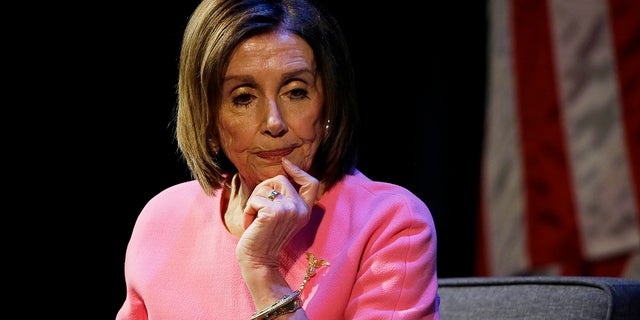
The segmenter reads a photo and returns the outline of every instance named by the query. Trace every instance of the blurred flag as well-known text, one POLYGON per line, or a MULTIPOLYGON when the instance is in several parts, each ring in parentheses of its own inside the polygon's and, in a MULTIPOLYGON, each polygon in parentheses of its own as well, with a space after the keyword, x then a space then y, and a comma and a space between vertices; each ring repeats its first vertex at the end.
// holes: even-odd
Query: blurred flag
POLYGON ((484 276, 545 274, 640 277, 640 0, 489 0, 488 82, 477 256, 477 275, 484 276))

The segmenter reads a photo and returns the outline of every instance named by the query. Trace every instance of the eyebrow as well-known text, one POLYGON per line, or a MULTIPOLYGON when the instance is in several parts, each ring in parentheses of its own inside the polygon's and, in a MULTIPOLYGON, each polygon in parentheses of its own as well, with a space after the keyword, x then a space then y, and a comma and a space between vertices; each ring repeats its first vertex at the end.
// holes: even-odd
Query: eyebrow
POLYGON ((283 79, 286 79, 294 77, 301 74, 307 73, 311 74, 315 79, 316 75, 316 71, 308 68, 302 68, 289 72, 288 72, 283 75, 283 79))
MULTIPOLYGON (((307 73, 311 74, 315 78, 317 76, 316 71, 308 68, 301 68, 288 72, 284 73, 280 79, 288 79, 293 78, 299 75, 307 73)), ((233 80, 238 80, 241 82, 253 82, 253 76, 249 75, 230 75, 232 76, 227 76, 222 80, 225 82, 233 80)))

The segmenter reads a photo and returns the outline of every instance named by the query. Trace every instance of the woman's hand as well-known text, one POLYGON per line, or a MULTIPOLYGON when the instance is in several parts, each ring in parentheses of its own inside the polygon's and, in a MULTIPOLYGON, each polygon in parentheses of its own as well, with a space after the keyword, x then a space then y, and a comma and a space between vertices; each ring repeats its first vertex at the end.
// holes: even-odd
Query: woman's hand
POLYGON ((244 212, 244 224, 245 230, 239 241, 236 251, 236 255, 241 266, 252 269, 264 267, 277 269, 279 264, 279 254, 286 245, 301 228, 308 223, 319 189, 319 181, 298 167, 288 160, 283 158, 282 163, 284 169, 288 176, 281 175, 265 180, 256 186, 248 200, 244 212), (271 200, 269 196, 274 190, 278 192, 271 200), (297 190, 291 181, 300 186, 297 190))

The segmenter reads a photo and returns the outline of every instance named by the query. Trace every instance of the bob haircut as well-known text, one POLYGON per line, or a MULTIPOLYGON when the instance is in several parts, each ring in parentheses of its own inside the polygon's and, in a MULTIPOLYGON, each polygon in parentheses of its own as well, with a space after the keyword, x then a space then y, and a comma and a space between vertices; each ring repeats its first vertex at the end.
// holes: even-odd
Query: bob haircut
POLYGON ((226 178, 236 173, 237 169, 216 146, 220 145, 216 127, 221 100, 222 84, 232 52, 240 42, 253 36, 279 30, 284 30, 303 38, 313 50, 318 76, 322 79, 324 100, 321 122, 329 125, 315 155, 309 173, 325 185, 327 191, 347 174, 352 174, 357 164, 357 138, 356 129, 359 124, 358 107, 356 101, 354 74, 346 41, 342 32, 334 17, 318 3, 302 0, 203 0, 195 10, 189 20, 184 33, 179 62, 178 99, 175 119, 177 144, 194 178, 198 181, 208 195, 227 184, 226 178))

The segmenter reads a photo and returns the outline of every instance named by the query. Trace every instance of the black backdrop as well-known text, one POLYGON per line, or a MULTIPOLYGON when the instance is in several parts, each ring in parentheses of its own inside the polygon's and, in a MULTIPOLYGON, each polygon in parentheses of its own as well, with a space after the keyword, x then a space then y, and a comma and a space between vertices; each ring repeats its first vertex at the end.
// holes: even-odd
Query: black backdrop
MULTIPOLYGON (((80 280, 71 299, 87 298, 86 306, 95 313, 90 319, 112 319, 124 298, 123 262, 127 241, 138 213, 149 198, 166 187, 189 178, 186 166, 179 159, 170 123, 175 102, 178 50, 184 25, 198 0, 183 1, 150 1, 93 3, 62 9, 60 15, 49 17, 58 27, 38 29, 39 35, 53 40, 36 53, 51 69, 38 83, 55 91, 56 101, 42 104, 39 116, 46 122, 50 113, 61 119, 54 126, 57 150, 49 155, 52 160, 45 169, 52 172, 56 184, 45 187, 66 215, 50 215, 53 222, 70 227, 56 230, 56 237, 64 241, 65 253, 54 247, 60 258, 52 265, 66 270, 65 275, 80 280)), ((484 120, 486 55, 486 1, 458 2, 393 2, 382 5, 363 5, 327 0, 327 4, 341 22, 351 48, 357 77, 359 101, 363 119, 360 170, 372 178, 404 185, 424 200, 433 212, 438 233, 438 272, 440 277, 468 276, 473 274, 475 217, 477 209, 480 156, 484 120)))

